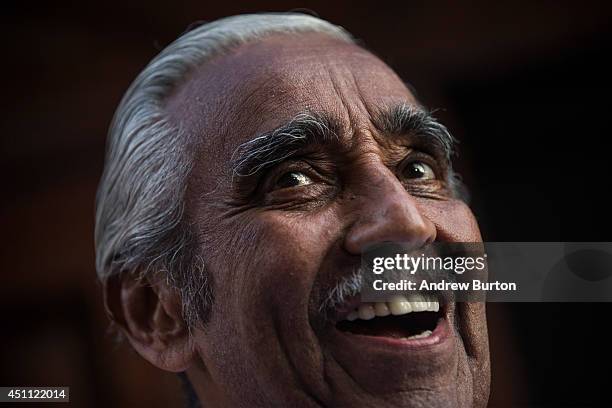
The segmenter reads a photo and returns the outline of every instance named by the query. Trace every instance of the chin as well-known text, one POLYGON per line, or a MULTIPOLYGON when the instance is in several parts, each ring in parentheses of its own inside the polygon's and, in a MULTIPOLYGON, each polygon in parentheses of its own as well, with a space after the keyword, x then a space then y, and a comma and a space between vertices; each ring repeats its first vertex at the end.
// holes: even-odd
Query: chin
MULTIPOLYGON (((358 294, 335 308, 326 319, 317 334, 331 361, 327 366, 329 377, 335 390, 333 406, 392 406, 415 407, 462 407, 485 406, 486 399, 480 389, 475 390, 474 377, 488 377, 486 370, 474 362, 480 355, 469 356, 467 350, 486 349, 486 345, 478 343, 486 336, 472 336, 472 330, 485 327, 461 316, 465 315, 474 316, 467 308, 467 304, 454 302, 434 295, 413 294, 406 297, 398 296, 391 301, 372 303, 361 302, 358 294)), ((480 317, 484 321, 484 307, 480 317)))

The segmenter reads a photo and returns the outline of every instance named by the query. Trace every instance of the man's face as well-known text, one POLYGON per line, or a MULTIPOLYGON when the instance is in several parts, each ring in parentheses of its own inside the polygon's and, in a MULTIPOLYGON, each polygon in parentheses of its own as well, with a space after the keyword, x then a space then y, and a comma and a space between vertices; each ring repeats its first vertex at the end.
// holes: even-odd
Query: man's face
MULTIPOLYGON (((446 180, 449 170, 443 149, 432 137, 420 137, 409 130, 410 122, 393 127, 392 107, 418 108, 417 101, 395 73, 376 57, 355 45, 341 43, 316 33, 298 37, 276 36, 241 48, 201 66, 170 99, 167 109, 173 121, 198 142, 196 164, 189 184, 187 214, 195 230, 214 290, 215 301, 204 327, 194 330, 195 348, 203 363, 188 370, 202 400, 221 398, 240 406, 484 406, 488 395, 488 352, 484 304, 448 304, 441 309, 433 334, 420 340, 401 335, 400 318, 384 318, 392 328, 376 323, 363 335, 347 328, 347 312, 359 307, 359 297, 351 297, 332 310, 320 310, 330 291, 359 266, 361 251, 369 245, 387 241, 408 242, 417 247, 436 241, 480 242, 481 238, 475 219, 465 203, 453 198, 446 180), (293 144, 287 142, 287 134, 305 136, 293 144), (282 148, 266 143, 277 138, 288 144, 282 148)), ((363 325, 383 320, 379 316, 363 325)))

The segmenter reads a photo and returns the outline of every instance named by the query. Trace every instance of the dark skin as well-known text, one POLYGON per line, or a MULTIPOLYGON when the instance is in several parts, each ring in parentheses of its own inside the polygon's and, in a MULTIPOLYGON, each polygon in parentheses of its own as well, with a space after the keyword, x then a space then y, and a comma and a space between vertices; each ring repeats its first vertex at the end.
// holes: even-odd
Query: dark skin
POLYGON ((480 242, 481 236, 473 214, 463 202, 454 198, 443 178, 449 169, 443 160, 412 145, 409 137, 382 135, 372 118, 380 108, 398 103, 419 104, 397 75, 379 59, 356 45, 346 44, 319 34, 307 34, 300 37, 276 36, 240 48, 199 67, 168 100, 167 113, 197 144, 197 159, 188 187, 187 215, 195 227, 208 270, 214 280, 215 302, 205 325, 189 333, 180 315, 181 299, 163 280, 150 279, 144 282, 126 276, 105 286, 107 308, 138 353, 159 368, 177 372, 186 370, 204 406, 308 406, 381 407, 486 406, 489 388, 489 358, 484 305, 464 303, 450 306, 448 320, 459 325, 444 343, 426 350, 372 347, 340 334, 317 308, 326 290, 359 263, 364 246, 383 241, 407 241, 418 247, 434 241, 480 242), (337 142, 311 146, 298 157, 292 157, 255 176, 232 179, 229 162, 238 145, 279 126, 305 111, 324 113, 340 125, 337 142), (426 178, 404 171, 406 163, 426 163, 426 178))

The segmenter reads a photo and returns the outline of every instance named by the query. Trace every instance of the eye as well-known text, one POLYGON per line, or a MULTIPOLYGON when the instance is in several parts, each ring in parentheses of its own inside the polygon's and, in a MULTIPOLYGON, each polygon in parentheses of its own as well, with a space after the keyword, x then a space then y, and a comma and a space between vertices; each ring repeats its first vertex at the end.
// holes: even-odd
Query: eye
POLYGON ((414 161, 407 164, 405 168, 405 174, 407 178, 412 179, 418 179, 429 180, 436 179, 436 175, 432 168, 432 167, 421 161, 414 161))
POLYGON ((312 180, 308 176, 301 172, 287 172, 280 176, 275 183, 275 187, 278 189, 294 187, 303 186, 307 185, 312 184, 312 180))

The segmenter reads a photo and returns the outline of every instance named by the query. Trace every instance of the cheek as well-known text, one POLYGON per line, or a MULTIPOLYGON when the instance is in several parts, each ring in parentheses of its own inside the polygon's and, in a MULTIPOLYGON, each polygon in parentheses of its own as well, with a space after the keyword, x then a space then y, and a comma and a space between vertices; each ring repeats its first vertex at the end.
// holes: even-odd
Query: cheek
POLYGON ((475 216, 467 205, 463 202, 459 200, 430 200, 421 198, 417 200, 421 213, 426 217, 433 222, 437 230, 437 239, 441 241, 456 242, 481 242, 482 238, 480 232, 475 216))
POLYGON ((223 245, 218 246, 211 267, 215 280, 215 303, 202 347, 203 353, 227 374, 239 378, 248 371, 245 367, 258 371, 264 380, 274 374, 291 378, 289 366, 283 359, 285 347, 300 344, 294 357, 313 349, 317 343, 309 328, 308 317, 309 297, 322 260, 334 239, 334 217, 320 213, 301 215, 270 211, 255 214, 249 219, 236 217, 231 223, 236 226, 229 234, 230 227, 226 225, 223 245), (226 357, 218 361, 220 350, 226 357), (245 372, 234 373, 241 366, 245 372))
POLYGON ((335 240, 340 229, 337 225, 337 217, 325 211, 302 214, 275 211, 267 211, 250 215, 249 217, 237 217, 222 229, 226 231, 222 244, 215 246, 224 250, 217 250, 212 267, 220 299, 228 299, 237 309, 253 311, 274 307, 282 302, 284 308, 298 308, 304 306, 320 267, 320 263, 335 240))

